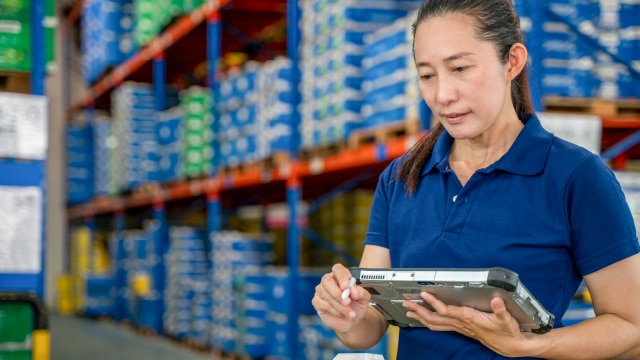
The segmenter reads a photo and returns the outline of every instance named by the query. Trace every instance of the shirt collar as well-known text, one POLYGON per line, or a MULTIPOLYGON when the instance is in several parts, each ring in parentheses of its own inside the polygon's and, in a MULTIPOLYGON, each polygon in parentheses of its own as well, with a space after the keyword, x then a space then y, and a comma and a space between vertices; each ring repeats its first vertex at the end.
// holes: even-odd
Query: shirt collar
MULTIPOLYGON (((535 114, 530 114, 523 117, 524 127, 507 153, 495 164, 495 168, 521 175, 534 175, 540 172, 544 167, 553 139, 553 135, 544 129, 535 114)), ((448 165, 448 156, 454 139, 445 130, 436 142, 431 156, 424 166, 421 174, 425 175, 431 171, 436 167, 443 172, 448 165)))

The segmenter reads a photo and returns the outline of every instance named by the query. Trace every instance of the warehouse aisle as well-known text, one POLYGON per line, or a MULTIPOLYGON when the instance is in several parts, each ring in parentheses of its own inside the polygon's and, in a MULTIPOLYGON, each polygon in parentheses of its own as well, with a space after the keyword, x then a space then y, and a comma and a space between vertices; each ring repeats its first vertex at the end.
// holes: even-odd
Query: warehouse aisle
POLYGON ((52 314, 50 318, 51 350, 51 360, 134 360, 147 359, 162 360, 166 359, 197 360, 212 359, 210 355, 193 351, 160 337, 145 337, 134 333, 130 330, 114 324, 89 320, 71 316, 63 316, 52 314))

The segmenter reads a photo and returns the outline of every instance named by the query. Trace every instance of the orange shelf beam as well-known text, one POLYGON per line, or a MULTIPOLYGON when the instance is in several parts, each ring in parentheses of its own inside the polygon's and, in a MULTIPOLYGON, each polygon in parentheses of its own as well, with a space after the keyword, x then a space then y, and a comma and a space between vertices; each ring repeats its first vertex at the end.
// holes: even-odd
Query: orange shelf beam
POLYGON ((640 118, 626 117, 620 117, 616 118, 602 118, 602 125, 603 129, 622 128, 631 129, 635 129, 640 128, 640 118))
POLYGON ((335 155, 304 161, 293 161, 278 168, 264 172, 257 169, 253 169, 236 174, 216 176, 204 179, 185 181, 169 185, 164 188, 159 188, 149 193, 133 195, 120 198, 97 198, 88 203, 68 208, 68 219, 74 219, 114 212, 125 209, 148 206, 158 203, 190 198, 226 190, 246 188, 276 181, 285 181, 291 177, 306 177, 328 172, 342 171, 355 167, 371 165, 398 157, 405 153, 415 141, 415 137, 401 137, 380 145, 366 145, 359 148, 345 151, 335 155), (383 147, 387 158, 381 159, 376 155, 380 147, 383 147))
POLYGON ((217 11, 230 2, 232 0, 219 0, 217 1, 209 1, 193 12, 180 18, 179 20, 137 53, 104 77, 92 87, 77 101, 73 103, 69 111, 71 113, 85 107, 94 102, 94 100, 122 82, 130 75, 155 57, 162 53, 204 21, 210 17, 215 15, 217 11))

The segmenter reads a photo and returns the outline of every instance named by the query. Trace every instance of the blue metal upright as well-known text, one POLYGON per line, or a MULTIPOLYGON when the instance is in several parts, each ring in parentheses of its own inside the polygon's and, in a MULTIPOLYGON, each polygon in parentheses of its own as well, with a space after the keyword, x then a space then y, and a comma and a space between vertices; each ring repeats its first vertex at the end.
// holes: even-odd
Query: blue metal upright
POLYGON ((45 0, 31 0, 31 52, 32 56, 31 73, 31 93, 34 95, 45 95, 46 58, 45 51, 45 34, 43 22, 45 17, 45 0))
POLYGON ((531 66, 529 74, 529 78, 531 91, 531 97, 535 111, 539 112, 544 110, 542 95, 543 84, 542 79, 544 71, 543 64, 544 50, 542 45, 544 36, 543 27, 544 13, 544 9, 547 5, 547 0, 541 0, 537 2, 533 2, 530 6, 532 23, 531 37, 532 41, 527 42, 531 60, 531 66))
POLYGON ((167 68, 166 59, 164 53, 161 53, 153 59, 153 87, 155 107, 155 111, 164 111, 166 108, 166 66, 167 68))
MULTIPOLYGON (((301 225, 299 223, 299 204, 302 199, 302 184, 298 174, 292 173, 287 181, 286 186, 286 198, 289 210, 289 217, 287 233, 287 263, 289 270, 289 277, 290 301, 291 307, 289 315, 287 340, 289 348, 289 353, 292 359, 297 358, 298 338, 300 306, 297 301, 296 297, 299 286, 300 244, 301 225)), ((298 109, 300 102, 299 86, 301 79, 299 64, 299 47, 301 38, 299 24, 301 13, 298 0, 287 0, 287 54, 292 63, 292 72, 293 96, 292 107, 298 109)), ((294 163, 298 156, 298 152, 301 142, 299 126, 301 120, 300 111, 294 111, 291 119, 292 123, 293 134, 289 152, 294 163)))
MULTIPOLYGON (((292 67, 293 99, 292 103, 293 109, 297 109, 300 103, 301 95, 300 97, 299 86, 301 80, 301 76, 299 64, 299 46, 301 37, 300 33, 299 24, 301 13, 298 2, 298 0, 287 0, 287 54, 292 62, 292 67)), ((301 121, 300 112, 294 110, 292 117, 292 124, 293 134, 291 144, 290 153, 293 158, 297 157, 301 142, 301 138, 299 129, 299 125, 301 121)))
POLYGON ((291 297, 290 303, 291 307, 289 314, 288 325, 288 334, 287 339, 291 357, 295 360, 298 343, 298 320, 300 312, 300 306, 296 300, 299 281, 300 243, 299 205, 302 199, 302 189, 300 180, 297 174, 292 174, 288 180, 286 186, 286 198, 289 210, 289 217, 287 233, 287 263, 289 270, 289 285, 290 293, 286 295, 291 297))
POLYGON ((222 211, 220 199, 218 192, 212 192, 207 194, 207 227, 208 235, 222 230, 222 211))
MULTIPOLYGON (((212 16, 207 19, 207 61, 208 67, 207 80, 207 84, 210 90, 214 105, 218 100, 218 88, 219 84, 218 73, 218 65, 222 52, 221 40, 222 32, 222 27, 219 12, 214 12, 212 16)), ((219 163, 219 146, 218 141, 214 141, 213 145, 214 151, 214 155, 212 159, 212 173, 208 175, 216 175, 219 163)), ((216 107, 212 106, 211 110, 214 120, 212 125, 212 129, 213 134, 218 134, 218 129, 217 112, 216 107)))

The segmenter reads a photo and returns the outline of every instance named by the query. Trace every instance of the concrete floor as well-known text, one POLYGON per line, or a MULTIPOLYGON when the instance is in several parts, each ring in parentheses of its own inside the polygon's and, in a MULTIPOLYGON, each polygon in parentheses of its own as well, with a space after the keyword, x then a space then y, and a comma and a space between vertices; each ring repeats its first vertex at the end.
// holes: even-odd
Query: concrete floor
POLYGON ((125 327, 117 324, 90 320, 72 316, 64 316, 51 314, 49 326, 51 338, 51 360, 139 360, 144 359, 165 360, 174 359, 187 360, 215 360, 215 358, 208 354, 197 352, 184 346, 174 343, 164 337, 144 336, 140 335, 125 327))

